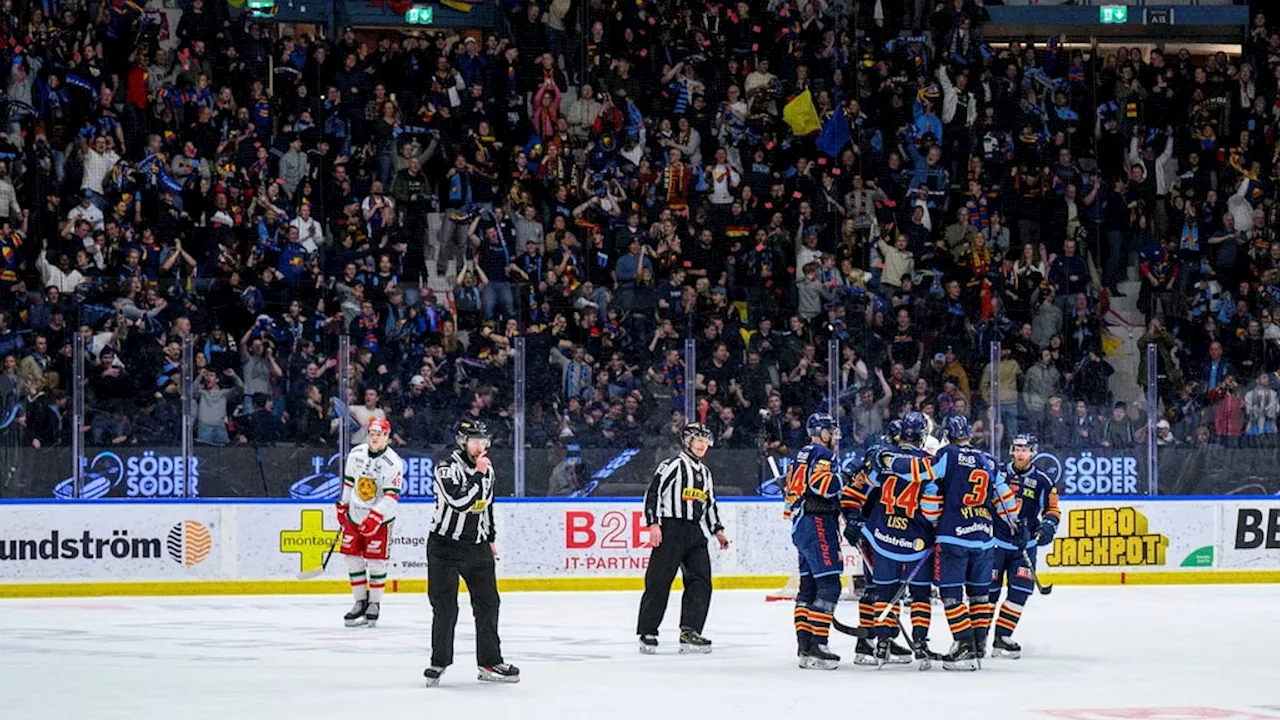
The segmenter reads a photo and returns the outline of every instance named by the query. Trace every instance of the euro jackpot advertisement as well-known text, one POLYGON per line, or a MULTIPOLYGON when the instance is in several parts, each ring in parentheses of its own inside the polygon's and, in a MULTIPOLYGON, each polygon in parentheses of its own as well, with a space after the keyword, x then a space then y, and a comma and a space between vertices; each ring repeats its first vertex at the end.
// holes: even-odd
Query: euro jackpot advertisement
POLYGON ((1077 572, 1122 570, 1128 572, 1163 571, 1179 568, 1208 568, 1214 565, 1216 531, 1214 513, 1195 503, 1185 502, 1148 503, 1105 503, 1065 502, 1058 533, 1050 547, 1042 548, 1043 565, 1052 571, 1077 572))

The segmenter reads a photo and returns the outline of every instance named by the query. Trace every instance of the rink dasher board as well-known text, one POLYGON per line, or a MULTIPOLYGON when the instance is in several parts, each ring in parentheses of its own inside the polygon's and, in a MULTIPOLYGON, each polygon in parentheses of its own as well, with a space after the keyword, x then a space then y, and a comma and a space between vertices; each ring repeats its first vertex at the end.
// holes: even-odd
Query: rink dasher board
MULTIPOLYGON (((335 554, 322 578, 302 582, 297 575, 318 568, 338 532, 332 505, 288 502, 99 502, 0 503, 0 597, 347 593, 345 562, 335 554)), ((1069 585, 1244 583, 1280 583, 1280 498, 1064 499, 1061 526, 1052 546, 1039 547, 1038 567, 1044 582, 1069 585)), ((500 588, 504 591, 632 591, 641 589, 650 549, 640 501, 497 501, 500 588)), ((723 500, 720 514, 733 544, 726 551, 711 548, 714 575, 719 588, 775 590, 784 584, 795 566, 795 553, 778 500, 723 500)), ((432 506, 422 503, 404 503, 395 522, 388 591, 424 592, 426 583, 425 542, 432 506)), ((858 555, 844 546, 846 575, 857 574, 858 555)))

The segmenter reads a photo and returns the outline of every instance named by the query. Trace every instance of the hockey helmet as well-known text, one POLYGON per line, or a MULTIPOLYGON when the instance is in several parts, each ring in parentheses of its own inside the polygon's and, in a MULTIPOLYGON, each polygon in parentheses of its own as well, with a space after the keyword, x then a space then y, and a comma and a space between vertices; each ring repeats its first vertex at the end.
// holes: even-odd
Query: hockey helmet
POLYGON ((965 440, 972 437, 972 428, 967 418, 962 415, 953 415, 948 417, 945 423, 945 429, 948 439, 955 441, 965 440))
POLYGON ((367 433, 371 435, 376 434, 380 434, 389 435, 391 431, 391 426, 388 420, 384 418, 374 417, 369 420, 366 429, 367 433))
POLYGON ((1038 439, 1034 434, 1028 433, 1019 433, 1014 438, 1012 442, 1011 452, 1018 449, 1027 449, 1033 454, 1038 453, 1038 439))
POLYGON ((911 411, 902 419, 901 438, 904 442, 917 444, 921 442, 928 426, 928 422, 925 416, 921 413, 917 411, 911 411))
POLYGON ((809 416, 806 424, 807 432, 810 437, 820 437, 823 430, 828 431, 834 438, 839 439, 840 433, 838 422, 829 414, 824 412, 817 412, 809 416))
POLYGON ((696 438, 707 438, 709 446, 714 444, 714 439, 713 434, 708 426, 700 422, 691 422, 685 424, 681 434, 683 447, 688 448, 691 442, 696 438))
POLYGON ((467 442, 472 439, 481 439, 486 441, 486 447, 491 439, 491 435, 486 423, 478 420, 461 420, 456 427, 456 439, 457 445, 461 448, 465 448, 467 442))

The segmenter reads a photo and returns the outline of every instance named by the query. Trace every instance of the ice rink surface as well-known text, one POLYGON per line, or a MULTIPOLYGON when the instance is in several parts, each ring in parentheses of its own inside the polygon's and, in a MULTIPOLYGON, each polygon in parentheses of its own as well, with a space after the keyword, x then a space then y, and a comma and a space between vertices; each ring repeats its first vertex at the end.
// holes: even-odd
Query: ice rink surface
MULTIPOLYGON (((679 598, 672 597, 659 656, 639 656, 633 634, 638 593, 511 593, 503 596, 502 636, 506 658, 523 669, 519 685, 480 684, 475 677, 472 623, 463 594, 456 661, 437 688, 424 688, 421 674, 429 658, 429 608, 424 595, 387 595, 380 625, 374 630, 343 628, 341 618, 352 602, 345 596, 0 600, 0 687, 4 720, 351 720, 355 718, 577 719, 690 718, 765 720, 835 716, 897 720, 932 717, 948 720, 1042 718, 1280 718, 1280 623, 1275 620, 1280 586, 1240 586, 1065 588, 1031 599, 1016 636, 1025 649, 1022 660, 988 659, 977 673, 919 672, 912 666, 854 667, 852 638, 835 635, 831 647, 847 661, 836 672, 806 671, 796 668, 789 603, 764 603, 762 591, 716 592, 706 633, 716 643, 713 655, 677 655, 675 642, 679 598)), ((931 645, 942 652, 950 642, 939 608, 935 608, 931 645)), ((836 614, 852 624, 857 610, 845 603, 836 614)))

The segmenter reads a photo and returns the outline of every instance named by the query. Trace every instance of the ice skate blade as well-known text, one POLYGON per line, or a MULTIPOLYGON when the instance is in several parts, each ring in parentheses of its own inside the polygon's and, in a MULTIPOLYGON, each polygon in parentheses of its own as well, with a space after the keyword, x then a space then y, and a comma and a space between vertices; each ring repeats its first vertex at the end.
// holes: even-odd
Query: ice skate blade
POLYGON ((711 646, 703 646, 681 643, 679 650, 679 654, 709 654, 713 651, 711 646))
POLYGON ((978 666, 975 659, 970 659, 959 661, 944 661, 943 666, 946 671, 958 671, 965 672, 978 670, 978 666))
POLYGON ((444 671, 443 667, 439 669, 439 673, 433 677, 429 674, 432 668, 428 668, 424 673, 425 685, 429 688, 438 686, 442 677, 444 671))
POLYGON ((1010 651, 1002 649, 993 648, 990 654, 993 658, 1021 659, 1021 651, 1010 651))
POLYGON ((809 656, 802 656, 799 660, 799 666, 801 669, 824 670, 829 671, 838 669, 839 661, 822 659, 809 656))
POLYGON ((878 665, 877 661, 874 656, 867 654, 855 654, 854 660, 854 664, 858 666, 874 666, 878 665))
POLYGON ((378 621, 376 620, 367 620, 364 624, 365 627, 371 629, 376 627, 378 621))
POLYGON ((926 671, 931 670, 932 666, 932 661, 927 658, 923 658, 919 660, 919 661, 917 670, 922 671, 926 671))
POLYGON ((643 644, 639 644, 638 648, 640 653, 646 655, 656 655, 658 650, 657 646, 651 646, 643 644))
POLYGON ((515 684, 520 682, 520 676, 504 676, 481 669, 478 673, 477 680, 484 682, 488 682, 508 684, 515 684))
POLYGON ((884 664, 895 665, 905 665, 910 664, 914 661, 914 657, 910 655, 902 656, 904 655, 890 655, 884 664))
POLYGON ((346 627, 361 627, 367 624, 367 620, 363 617, 355 619, 344 621, 346 627))
POLYGON ((426 687, 430 688, 438 686, 441 678, 437 677, 435 678, 425 678, 425 683, 426 687))

